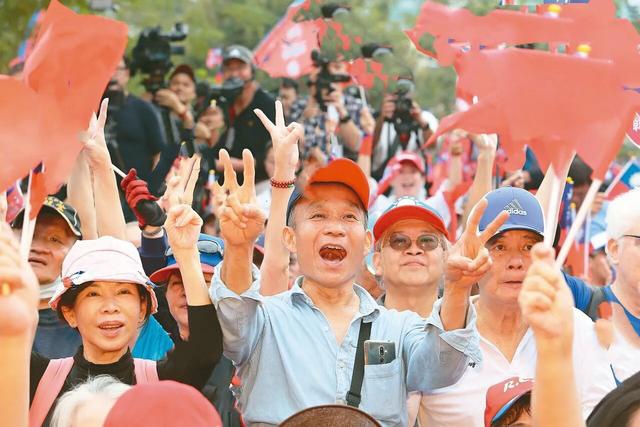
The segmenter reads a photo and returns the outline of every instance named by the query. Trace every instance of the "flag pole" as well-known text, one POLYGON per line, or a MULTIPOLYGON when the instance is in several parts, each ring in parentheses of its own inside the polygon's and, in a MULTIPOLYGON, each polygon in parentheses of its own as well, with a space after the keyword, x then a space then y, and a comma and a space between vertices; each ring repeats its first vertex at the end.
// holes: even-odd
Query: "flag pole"
POLYGON ((586 218, 599 188, 602 183, 601 179, 594 179, 579 209, 575 219, 573 222, 556 260, 556 265, 560 267, 564 264, 577 234, 586 218))
POLYGON ((586 217, 585 224, 585 233, 583 257, 583 263, 584 277, 588 277, 589 273, 589 263, 590 241, 591 225, 592 219, 591 212, 589 212, 586 217))
POLYGON ((548 173, 552 173, 552 183, 549 202, 545 218, 545 227, 544 242, 545 246, 551 247, 553 245, 558 219, 558 209, 562 195, 563 187, 561 180, 557 175, 552 166, 550 166, 548 173))
POLYGON ((35 227, 36 218, 31 219, 31 208, 32 177, 33 173, 31 169, 29 176, 27 195, 25 202, 25 206, 23 218, 22 230, 20 244, 20 253, 23 260, 27 261, 29 254, 35 227))

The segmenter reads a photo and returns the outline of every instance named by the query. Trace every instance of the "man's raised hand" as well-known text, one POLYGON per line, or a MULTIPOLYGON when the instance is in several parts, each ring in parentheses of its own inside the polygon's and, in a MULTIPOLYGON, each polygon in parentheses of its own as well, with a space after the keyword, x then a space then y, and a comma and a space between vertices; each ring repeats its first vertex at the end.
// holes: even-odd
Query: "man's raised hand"
POLYGON ((546 247, 541 243, 537 243, 533 248, 531 254, 533 261, 527 272, 518 300, 524 318, 534 331, 539 350, 542 345, 559 343, 571 351, 573 328, 573 299, 570 289, 566 284, 560 271, 554 264, 555 255, 552 248, 546 247))
POLYGON ((258 235, 264 230, 265 216, 258 205, 255 190, 255 161, 250 151, 246 149, 243 152, 244 176, 243 185, 238 185, 236 173, 233 168, 230 157, 227 151, 223 149, 219 155, 219 161, 224 167, 224 182, 222 186, 217 183, 213 184, 212 189, 216 198, 221 204, 217 210, 220 224, 221 234, 226 244, 234 246, 253 246, 258 235))
POLYGON ((485 247, 486 242, 492 237, 508 218, 509 214, 504 210, 488 225, 484 231, 479 232, 479 222, 489 202, 485 199, 481 199, 474 207, 467 221, 467 225, 462 235, 452 248, 446 262, 445 269, 445 283, 450 286, 469 288, 480 280, 491 268, 491 260, 488 251, 485 247))
POLYGON ((281 102, 278 99, 275 103, 275 124, 259 109, 255 109, 254 111, 261 121, 271 136, 274 153, 275 165, 274 175, 273 179, 277 181, 288 181, 294 179, 299 157, 299 152, 298 141, 304 139, 304 131, 302 126, 298 123, 292 123, 286 127, 285 123, 283 109, 281 102))
POLYGON ((20 255, 19 244, 15 238, 11 229, 8 224, 0 221, 0 336, 13 336, 28 333, 35 333, 38 321, 39 286, 37 279, 30 266, 20 255))

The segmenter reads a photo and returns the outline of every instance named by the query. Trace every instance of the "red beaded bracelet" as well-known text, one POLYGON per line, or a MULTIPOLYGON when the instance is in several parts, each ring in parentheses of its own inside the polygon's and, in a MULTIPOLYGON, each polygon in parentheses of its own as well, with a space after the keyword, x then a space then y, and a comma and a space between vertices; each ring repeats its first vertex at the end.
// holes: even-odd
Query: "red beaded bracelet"
POLYGON ((295 183, 295 179, 288 181, 277 181, 273 179, 270 179, 271 186, 275 188, 281 188, 283 189, 290 188, 294 187, 295 183))

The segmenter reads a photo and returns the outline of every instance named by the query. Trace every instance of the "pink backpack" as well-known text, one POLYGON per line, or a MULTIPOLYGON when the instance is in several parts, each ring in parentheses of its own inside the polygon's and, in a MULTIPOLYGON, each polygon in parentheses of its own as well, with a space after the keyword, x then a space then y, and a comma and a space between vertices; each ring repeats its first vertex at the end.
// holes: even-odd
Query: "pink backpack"
MULTIPOLYGON (((64 383, 72 368, 74 362, 73 357, 58 359, 51 359, 45 372, 38 384, 29 412, 29 427, 40 427, 44 421, 46 417, 63 387, 64 383)), ((136 384, 141 384, 155 382, 159 381, 157 370, 157 365, 155 361, 134 358, 136 384)))

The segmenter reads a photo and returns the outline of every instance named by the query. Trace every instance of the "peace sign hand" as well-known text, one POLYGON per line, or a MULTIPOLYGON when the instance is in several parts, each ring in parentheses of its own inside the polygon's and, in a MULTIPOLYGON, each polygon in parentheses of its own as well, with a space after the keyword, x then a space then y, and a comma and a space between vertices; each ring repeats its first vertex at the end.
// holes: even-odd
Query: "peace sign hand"
POLYGON ((270 121, 260 109, 255 109, 254 111, 261 121, 271 136, 274 153, 275 162, 274 175, 273 179, 277 181, 289 181, 294 179, 299 157, 298 141, 304 139, 304 128, 298 123, 292 123, 288 126, 285 126, 283 108, 280 100, 275 100, 275 124, 270 121))
POLYGON ((509 214, 504 210, 489 224, 483 232, 479 233, 479 226, 480 220, 488 205, 487 199, 482 199, 474 207, 468 219, 466 228, 462 235, 452 248, 446 262, 445 269, 445 278, 446 286, 453 286, 467 289, 480 280, 490 269, 492 262, 488 250, 483 245, 492 237, 508 218, 509 214))
POLYGON ((222 148, 219 154, 219 161, 224 167, 224 182, 222 186, 217 183, 213 183, 212 190, 216 200, 220 201, 221 205, 217 210, 219 218, 221 233, 226 245, 252 247, 259 234, 263 231, 266 217, 259 207, 257 202, 254 182, 255 176, 255 162, 251 153, 248 149, 243 150, 244 178, 242 186, 238 184, 236 174, 233 168, 228 152, 222 148))
POLYGON ((91 170, 95 170, 107 168, 111 168, 111 161, 109 152, 107 147, 104 130, 106 124, 109 99, 107 98, 102 100, 98 117, 93 114, 87 131, 81 133, 80 140, 83 146, 83 152, 85 152, 87 161, 91 170))

